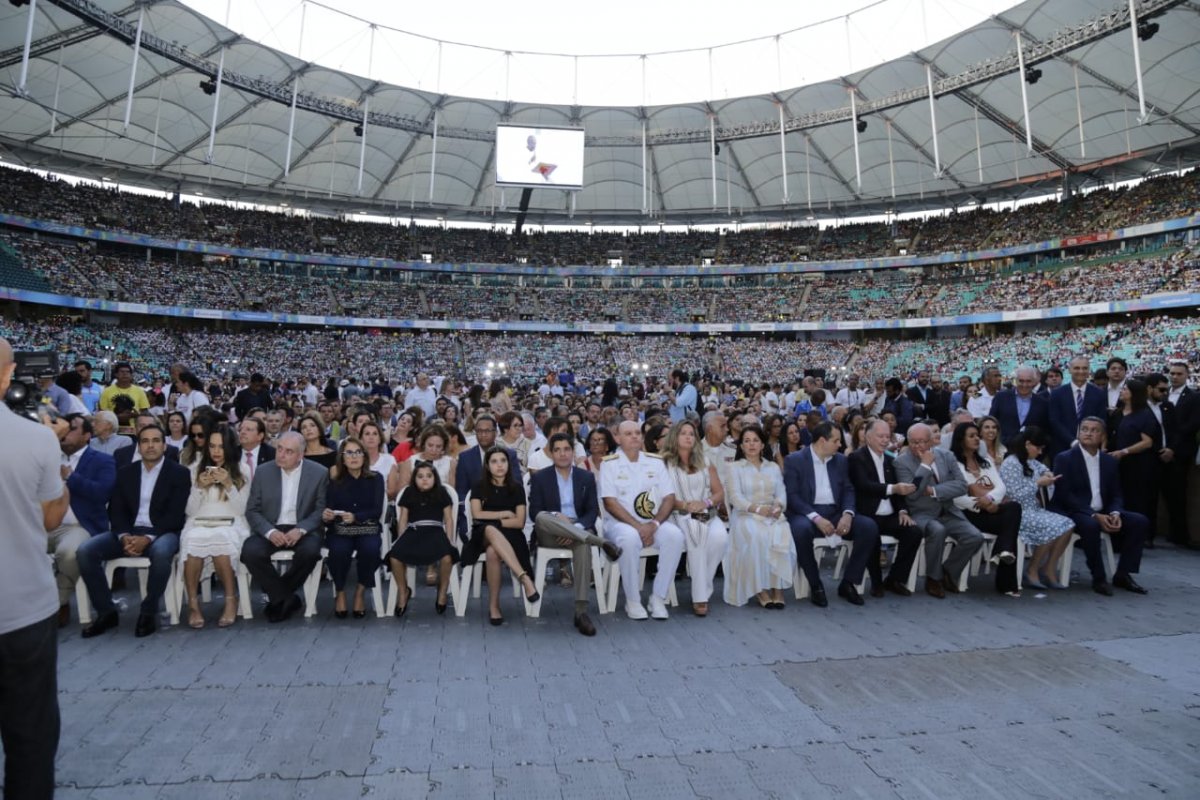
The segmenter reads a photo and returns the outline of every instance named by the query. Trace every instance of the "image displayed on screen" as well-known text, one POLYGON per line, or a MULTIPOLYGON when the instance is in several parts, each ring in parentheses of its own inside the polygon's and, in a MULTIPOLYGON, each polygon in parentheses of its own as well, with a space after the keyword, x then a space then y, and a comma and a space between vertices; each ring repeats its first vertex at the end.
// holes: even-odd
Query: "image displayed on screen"
POLYGON ((583 187, 584 133, 583 129, 540 128, 517 126, 498 126, 496 145, 496 184, 503 185, 567 188, 577 189, 583 187))

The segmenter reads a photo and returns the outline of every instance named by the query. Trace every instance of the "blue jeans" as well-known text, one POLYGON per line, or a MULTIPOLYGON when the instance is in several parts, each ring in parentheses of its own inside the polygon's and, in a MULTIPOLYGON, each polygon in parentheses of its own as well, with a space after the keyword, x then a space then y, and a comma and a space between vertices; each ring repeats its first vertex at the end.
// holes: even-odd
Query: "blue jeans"
MULTIPOLYGON (((93 537, 79 546, 76 556, 81 577, 85 584, 92 604, 98 614, 110 613, 115 609, 110 588, 104 576, 104 562, 125 556, 122 544, 115 534, 108 532, 93 537)), ((156 533, 152 529, 136 528, 131 532, 135 535, 157 535, 154 540, 141 555, 150 559, 147 594, 141 605, 141 614, 156 614, 170 577, 174 558, 179 548, 179 536, 176 532, 156 533)))

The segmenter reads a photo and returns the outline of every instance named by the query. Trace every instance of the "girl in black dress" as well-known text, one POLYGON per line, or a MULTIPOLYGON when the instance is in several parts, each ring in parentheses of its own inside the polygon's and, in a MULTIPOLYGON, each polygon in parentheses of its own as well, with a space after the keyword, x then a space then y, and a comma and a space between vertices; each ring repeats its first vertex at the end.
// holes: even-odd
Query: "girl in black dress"
POLYGON ((1162 429, 1148 404, 1148 386, 1142 379, 1130 378, 1121 390, 1119 406, 1123 412, 1117 421, 1111 454, 1119 460, 1119 473, 1125 508, 1143 514, 1151 523, 1150 531, 1155 531, 1159 488, 1159 463, 1158 452, 1162 445, 1162 429))
POLYGON ((420 462, 414 470, 409 484, 397 501, 397 522, 400 535, 388 554, 388 563, 396 583, 398 594, 395 616, 400 618, 406 611, 413 590, 407 584, 407 569, 408 565, 437 564, 438 570, 436 613, 443 614, 447 605, 447 593, 453 562, 459 557, 452 540, 455 527, 455 508, 432 463, 420 462))
POLYGON ((501 578, 501 562, 508 566, 522 586, 530 603, 541 599, 531 576, 532 568, 528 541, 524 533, 526 514, 526 500, 524 490, 510 469, 508 452, 504 447, 492 446, 485 454, 485 474, 472 490, 471 509, 473 524, 470 538, 462 553, 463 564, 474 564, 482 553, 486 552, 486 569, 489 597, 489 621, 495 626, 503 623, 499 605, 501 578))

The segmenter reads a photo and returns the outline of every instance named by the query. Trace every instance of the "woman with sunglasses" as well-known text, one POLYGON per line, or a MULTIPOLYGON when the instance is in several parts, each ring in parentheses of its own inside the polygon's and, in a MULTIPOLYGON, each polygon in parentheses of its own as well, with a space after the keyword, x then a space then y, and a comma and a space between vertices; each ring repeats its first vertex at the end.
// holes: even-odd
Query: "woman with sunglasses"
POLYGON ((335 616, 341 619, 347 616, 345 586, 352 556, 357 566, 357 584, 353 604, 354 618, 365 617, 364 597, 366 589, 374 587, 377 572, 381 562, 381 517, 384 499, 384 479, 368 466, 366 449, 359 438, 347 437, 340 445, 330 477, 322 519, 326 527, 325 545, 329 552, 328 561, 329 571, 335 587, 335 616))

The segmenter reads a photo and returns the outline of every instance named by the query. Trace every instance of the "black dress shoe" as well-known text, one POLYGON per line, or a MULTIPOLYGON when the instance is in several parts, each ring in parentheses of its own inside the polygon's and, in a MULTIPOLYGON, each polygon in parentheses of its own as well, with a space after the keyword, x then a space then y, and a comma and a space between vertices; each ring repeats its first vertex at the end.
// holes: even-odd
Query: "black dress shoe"
POLYGON ((366 614, 365 608, 364 610, 353 610, 352 613, 353 617, 357 619, 361 619, 365 618, 366 614))
POLYGON ((898 581, 888 580, 884 585, 886 589, 898 595, 906 597, 911 596, 912 592, 908 588, 906 584, 898 581))
POLYGON ((961 593, 958 582, 956 580, 952 580, 948 575, 944 575, 941 582, 946 593, 957 594, 961 593))
POLYGON ((81 637, 86 639, 97 636, 117 627, 119 619, 118 614, 115 610, 100 615, 88 626, 81 631, 81 637))
POLYGON ((278 622, 281 606, 271 602, 267 602, 264 606, 263 611, 264 617, 270 622, 278 622))
POLYGON ((70 606, 65 604, 66 605, 60 605, 57 615, 57 627, 60 629, 67 627, 70 621, 70 606))
POLYGON ((489 617, 489 623, 493 626, 499 626, 503 625, 504 621, 503 616, 497 617, 489 617))
POLYGON ((284 602, 275 619, 269 620, 272 622, 281 622, 286 620, 303 607, 303 603, 297 595, 292 594, 284 602))
POLYGON ((448 602, 441 602, 435 601, 435 612, 439 615, 443 615, 447 609, 448 602))
POLYGON ((878 582, 872 580, 870 593, 873 598, 882 598, 885 594, 885 587, 882 581, 878 582))
POLYGON ((823 586, 818 584, 812 588, 810 599, 810 602, 814 605, 818 607, 824 608, 828 606, 827 596, 823 586))
POLYGON ((157 628, 156 618, 154 614, 139 614, 136 624, 135 631, 135 636, 139 638, 153 634, 157 628))
POLYGON ((1144 595, 1148 593, 1146 589, 1142 587, 1129 575, 1113 575, 1112 584, 1114 587, 1123 589, 1130 592, 1144 595))
POLYGON ((1096 580, 1093 580, 1092 587, 1093 591, 1099 594, 1110 597, 1113 596, 1113 590, 1111 585, 1105 580, 1100 579, 1096 580))
POLYGON ((840 597, 857 606, 864 606, 864 601, 854 585, 847 581, 843 581, 839 585, 837 592, 840 597))
POLYGON ((347 618, 348 614, 348 610, 334 610, 335 617, 339 619, 343 619, 347 618))
POLYGON ((614 562, 618 560, 623 552, 622 548, 609 541, 605 541, 600 547, 610 561, 614 562))
POLYGON ((574 624, 581 634, 585 636, 593 636, 597 633, 594 625, 586 613, 578 614, 574 617, 574 624))

